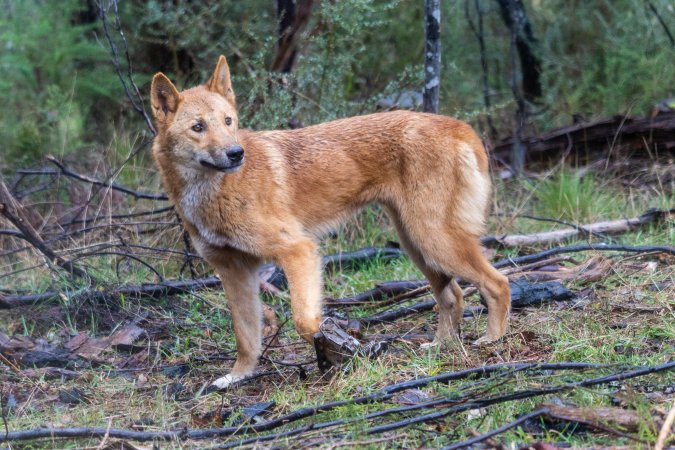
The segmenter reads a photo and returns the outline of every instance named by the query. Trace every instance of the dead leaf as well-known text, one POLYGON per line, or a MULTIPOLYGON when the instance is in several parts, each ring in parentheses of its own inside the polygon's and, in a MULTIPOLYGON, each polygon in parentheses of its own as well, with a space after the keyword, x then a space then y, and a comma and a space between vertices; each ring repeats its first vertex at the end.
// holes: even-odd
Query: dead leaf
POLYGON ((147 334, 145 330, 135 325, 129 325, 115 332, 111 337, 110 342, 110 346, 117 349, 124 350, 128 350, 137 339, 142 335, 147 334))
POLYGON ((72 337, 69 341, 64 344, 64 348, 72 352, 76 350, 84 344, 89 338, 86 333, 80 331, 76 336, 72 337))

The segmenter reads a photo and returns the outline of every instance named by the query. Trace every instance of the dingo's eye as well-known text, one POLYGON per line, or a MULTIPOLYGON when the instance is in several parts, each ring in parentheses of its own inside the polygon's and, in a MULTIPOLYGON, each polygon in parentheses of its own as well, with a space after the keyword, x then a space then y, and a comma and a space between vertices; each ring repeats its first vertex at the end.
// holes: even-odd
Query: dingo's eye
POLYGON ((202 123, 196 123, 196 124, 191 127, 191 128, 193 131, 198 133, 203 131, 205 127, 204 126, 202 123))
POLYGON ((229 126, 232 124, 232 118, 230 117, 226 117, 225 119, 225 123, 228 127, 229 126))

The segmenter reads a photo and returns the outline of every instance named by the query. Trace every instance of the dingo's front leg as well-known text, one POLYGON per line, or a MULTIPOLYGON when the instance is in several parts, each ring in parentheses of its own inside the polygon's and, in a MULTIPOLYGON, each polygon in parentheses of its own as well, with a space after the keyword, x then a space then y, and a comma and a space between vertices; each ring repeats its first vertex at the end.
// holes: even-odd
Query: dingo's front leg
MULTIPOLYGON (((229 374, 216 380, 212 384, 219 389, 224 389, 233 383, 253 374, 261 353, 262 327, 262 321, 261 302, 258 295, 259 290, 258 269, 260 261, 256 258, 239 252, 230 251, 220 252, 212 263, 216 268, 227 295, 227 302, 231 315, 236 338, 237 356, 233 369, 229 374)), ((215 258, 209 258, 210 262, 215 258)))
POLYGON ((291 297, 291 306, 294 323, 298 334, 309 343, 313 343, 313 337, 318 332, 321 321, 321 291, 322 287, 321 276, 321 260, 317 252, 317 246, 310 238, 304 238, 296 241, 285 249, 277 258, 277 262, 281 265, 288 280, 291 297))

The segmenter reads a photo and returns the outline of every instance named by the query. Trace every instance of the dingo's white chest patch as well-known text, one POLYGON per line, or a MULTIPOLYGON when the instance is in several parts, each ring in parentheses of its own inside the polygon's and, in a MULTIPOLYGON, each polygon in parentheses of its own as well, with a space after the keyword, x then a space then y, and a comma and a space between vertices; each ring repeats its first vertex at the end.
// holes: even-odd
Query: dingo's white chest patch
POLYGON ((201 238, 208 244, 219 247, 232 246, 232 242, 227 237, 208 227, 202 217, 205 211, 209 211, 209 208, 216 206, 214 205, 209 206, 216 201, 212 195, 217 189, 220 183, 220 177, 215 178, 207 181, 201 180, 195 180, 187 183, 180 200, 180 207, 186 220, 196 227, 201 238))

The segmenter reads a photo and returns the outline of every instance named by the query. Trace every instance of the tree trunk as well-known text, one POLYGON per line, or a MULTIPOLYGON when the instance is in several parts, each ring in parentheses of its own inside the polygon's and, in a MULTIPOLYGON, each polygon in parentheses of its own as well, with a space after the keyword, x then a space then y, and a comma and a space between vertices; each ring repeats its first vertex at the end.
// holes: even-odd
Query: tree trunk
POLYGON ((272 71, 287 73, 291 72, 296 59, 298 42, 301 33, 309 20, 313 5, 314 0, 277 0, 277 18, 279 25, 278 49, 271 67, 272 71))
POLYGON ((423 94, 423 108, 425 112, 438 113, 439 109, 440 78, 441 60, 440 21, 440 0, 425 0, 425 31, 426 35, 425 56, 425 84, 423 94))
POLYGON ((522 88, 525 98, 531 102, 542 95, 542 90, 540 78, 541 70, 541 62, 539 57, 536 53, 537 41, 534 37, 529 19, 521 0, 497 0, 503 21, 512 32, 515 32, 516 38, 516 45, 520 61, 522 76, 522 88))

